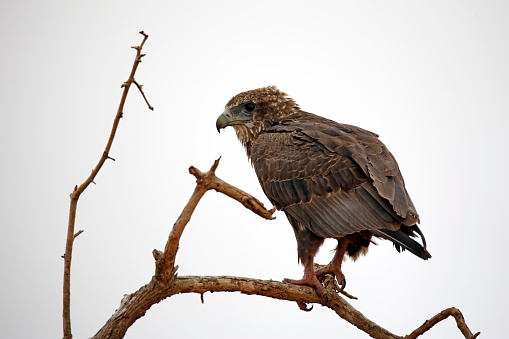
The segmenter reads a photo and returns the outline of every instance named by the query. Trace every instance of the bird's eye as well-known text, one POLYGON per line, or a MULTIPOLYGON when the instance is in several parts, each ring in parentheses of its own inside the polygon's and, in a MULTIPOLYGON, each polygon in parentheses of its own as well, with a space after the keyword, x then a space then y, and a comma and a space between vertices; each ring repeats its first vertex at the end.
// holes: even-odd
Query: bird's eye
POLYGON ((247 103, 245 106, 245 108, 247 112, 251 112, 254 111, 255 107, 255 104, 251 103, 247 103))

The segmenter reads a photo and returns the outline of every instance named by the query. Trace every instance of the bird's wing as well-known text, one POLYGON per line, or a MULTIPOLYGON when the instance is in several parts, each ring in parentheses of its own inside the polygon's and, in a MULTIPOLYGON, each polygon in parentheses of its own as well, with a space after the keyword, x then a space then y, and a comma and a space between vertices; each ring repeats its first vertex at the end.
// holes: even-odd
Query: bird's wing
POLYGON ((415 224, 416 220, 410 220, 410 214, 418 216, 405 189, 396 161, 387 149, 378 139, 376 134, 353 126, 344 125, 310 114, 304 119, 291 119, 273 127, 269 132, 261 135, 252 143, 250 157, 262 187, 269 200, 279 209, 283 209, 315 233, 324 237, 337 237, 363 230, 374 229, 397 229, 402 224, 415 224))

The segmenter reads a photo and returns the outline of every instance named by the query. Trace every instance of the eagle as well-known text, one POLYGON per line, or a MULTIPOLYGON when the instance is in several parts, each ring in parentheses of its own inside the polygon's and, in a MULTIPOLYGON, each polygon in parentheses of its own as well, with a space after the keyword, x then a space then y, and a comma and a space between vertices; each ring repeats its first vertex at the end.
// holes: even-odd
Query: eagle
POLYGON ((374 237, 392 241, 397 251, 407 250, 424 260, 431 258, 424 236, 418 226, 419 216, 406 188, 401 172, 394 157, 379 139, 377 134, 355 126, 339 123, 317 115, 303 111, 295 101, 275 86, 269 86, 236 94, 228 103, 216 122, 218 132, 229 125, 233 127, 253 166, 263 191, 273 205, 285 213, 293 229, 297 242, 298 259, 304 267, 304 276, 301 280, 285 279, 285 282, 314 287, 318 295, 325 296, 325 290, 321 282, 326 274, 334 275, 343 290, 347 282, 340 267, 346 255, 354 260, 366 252, 374 237), (329 264, 314 271, 314 257, 326 238, 337 239, 335 253, 329 264), (421 238, 422 245, 413 238, 421 238))

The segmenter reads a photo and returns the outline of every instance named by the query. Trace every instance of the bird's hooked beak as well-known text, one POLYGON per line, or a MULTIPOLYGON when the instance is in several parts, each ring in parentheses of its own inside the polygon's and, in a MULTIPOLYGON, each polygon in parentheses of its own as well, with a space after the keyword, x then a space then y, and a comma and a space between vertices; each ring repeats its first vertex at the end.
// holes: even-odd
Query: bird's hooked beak
POLYGON ((231 114, 230 109, 225 109, 225 111, 217 118, 216 123, 216 127, 218 132, 220 133, 220 130, 228 126, 230 121, 231 121, 231 114))
POLYGON ((241 107, 237 106, 238 107, 226 108, 225 110, 218 118, 216 121, 216 127, 219 133, 221 129, 222 129, 228 126, 237 125, 241 125, 252 120, 252 114, 242 109, 241 107))

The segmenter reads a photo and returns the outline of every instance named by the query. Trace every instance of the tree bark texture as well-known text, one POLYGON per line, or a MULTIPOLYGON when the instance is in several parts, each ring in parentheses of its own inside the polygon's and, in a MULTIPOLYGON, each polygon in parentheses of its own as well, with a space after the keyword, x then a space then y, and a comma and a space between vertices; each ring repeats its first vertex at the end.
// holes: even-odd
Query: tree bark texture
POLYGON ((128 328, 138 319, 143 316, 150 307, 164 299, 180 293, 197 293, 202 295, 207 292, 238 292, 250 295, 256 295, 296 302, 301 309, 306 309, 305 305, 313 303, 320 304, 329 308, 342 318, 374 338, 385 339, 392 339, 399 338, 412 339, 416 338, 444 319, 451 315, 455 318, 458 327, 465 337, 469 339, 477 337, 478 333, 474 335, 468 328, 460 311, 455 308, 446 309, 425 322, 418 328, 408 335, 403 337, 392 333, 367 318, 336 293, 336 286, 333 279, 329 279, 330 283, 326 284, 326 298, 319 297, 311 287, 269 280, 263 280, 239 277, 223 276, 189 276, 177 277, 176 273, 178 266, 174 265, 180 237, 196 206, 206 191, 212 189, 225 194, 240 202, 255 213, 267 219, 273 219, 274 209, 266 210, 261 202, 250 195, 227 183, 215 176, 215 171, 219 163, 218 158, 208 172, 203 173, 191 166, 189 171, 197 178, 197 185, 188 203, 174 225, 167 242, 164 252, 154 250, 153 254, 156 261, 156 271, 150 282, 132 294, 125 296, 121 302, 120 306, 106 323, 96 334, 93 338, 123 338, 128 328))

